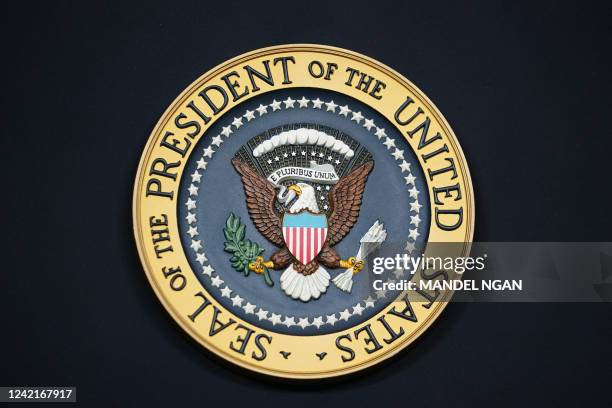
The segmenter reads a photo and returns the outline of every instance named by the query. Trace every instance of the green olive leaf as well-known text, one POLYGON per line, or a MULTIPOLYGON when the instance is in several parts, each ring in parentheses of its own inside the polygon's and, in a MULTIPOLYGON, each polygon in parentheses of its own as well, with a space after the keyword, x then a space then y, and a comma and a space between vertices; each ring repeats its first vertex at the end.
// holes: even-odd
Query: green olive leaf
MULTIPOLYGON (((230 212, 223 229, 225 239, 224 246, 224 250, 232 255, 230 258, 230 262, 233 268, 238 272, 244 273, 245 277, 250 275, 249 263, 255 262, 257 257, 266 250, 257 243, 245 238, 246 232, 246 227, 241 221, 239 217, 230 212)), ((264 268, 263 277, 266 284, 271 287, 274 283, 267 268, 264 268)))

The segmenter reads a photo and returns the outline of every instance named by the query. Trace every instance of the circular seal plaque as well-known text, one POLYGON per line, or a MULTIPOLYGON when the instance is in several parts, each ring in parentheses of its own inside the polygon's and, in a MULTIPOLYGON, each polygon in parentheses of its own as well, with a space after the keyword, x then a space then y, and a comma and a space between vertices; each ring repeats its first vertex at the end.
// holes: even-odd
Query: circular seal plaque
POLYGON ((388 275, 378 275, 371 260, 379 253, 429 254, 433 243, 451 243, 450 252, 457 256, 467 255, 473 234, 474 218, 473 192, 466 161, 451 128, 432 103, 412 83, 381 63, 347 50, 320 45, 287 45, 253 51, 219 65, 196 80, 166 110, 150 136, 140 162, 134 190, 133 213, 137 246, 148 280, 167 311, 190 336, 213 353, 238 366, 272 376, 301 379, 333 377, 361 370, 393 356, 417 338, 441 313, 452 293, 417 291, 389 291, 389 284, 440 277, 440 270, 415 273, 399 268, 388 275))

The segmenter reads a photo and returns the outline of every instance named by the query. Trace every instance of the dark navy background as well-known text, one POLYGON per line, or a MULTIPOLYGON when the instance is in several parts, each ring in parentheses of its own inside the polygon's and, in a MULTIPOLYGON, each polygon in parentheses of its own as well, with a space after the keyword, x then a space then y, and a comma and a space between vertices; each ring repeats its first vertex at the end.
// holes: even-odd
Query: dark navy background
POLYGON ((347 2, 211 2, 177 3, 41 2, 4 5, 0 27, 3 54, 2 119, 0 154, 2 181, 1 290, 0 385, 76 385, 82 405, 113 406, 151 405, 230 406, 427 406, 610 406, 611 304, 452 304, 418 341, 390 362, 355 377, 328 384, 294 385, 252 378, 212 358, 175 325, 149 288, 136 254, 131 225, 132 186, 139 158, 151 129, 171 101, 202 72, 242 52, 279 43, 309 42, 343 46, 380 60, 407 76, 432 99, 452 125, 466 154, 474 182, 477 209, 476 238, 482 241, 612 241, 610 153, 610 6, 604 1, 520 1, 504 2, 405 2, 398 4, 347 2))

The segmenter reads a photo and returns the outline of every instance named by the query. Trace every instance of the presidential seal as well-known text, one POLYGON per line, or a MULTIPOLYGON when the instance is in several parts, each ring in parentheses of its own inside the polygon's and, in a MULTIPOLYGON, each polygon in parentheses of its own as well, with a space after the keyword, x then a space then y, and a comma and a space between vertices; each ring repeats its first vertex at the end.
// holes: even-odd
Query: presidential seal
MULTIPOLYGON (((136 242, 147 277, 160 301, 178 324, 202 346, 231 363, 265 375, 299 379, 327 378, 362 370, 392 356, 413 342, 440 315, 452 293, 441 291, 391 291, 372 288, 373 269, 368 257, 390 247, 409 254, 429 254, 433 243, 451 243, 456 256, 467 255, 473 235, 474 217, 473 191, 465 159, 450 126, 423 93, 398 73, 371 58, 337 48, 314 45, 292 45, 267 48, 244 54, 214 68, 195 81, 170 105, 152 132, 141 159, 134 189, 133 213, 136 242)), ((395 270, 385 281, 447 279, 446 271, 424 269, 407 277, 405 270, 395 270)))

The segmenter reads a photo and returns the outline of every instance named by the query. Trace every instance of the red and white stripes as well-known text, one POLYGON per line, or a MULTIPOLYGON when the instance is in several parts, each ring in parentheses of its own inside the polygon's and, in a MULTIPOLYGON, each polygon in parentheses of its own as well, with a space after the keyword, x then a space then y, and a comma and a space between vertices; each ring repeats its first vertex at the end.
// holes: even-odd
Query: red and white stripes
POLYGON ((297 260, 303 264, 308 264, 318 255, 322 248, 326 238, 327 232, 327 228, 304 227, 283 227, 283 235, 289 251, 295 256, 297 260))

